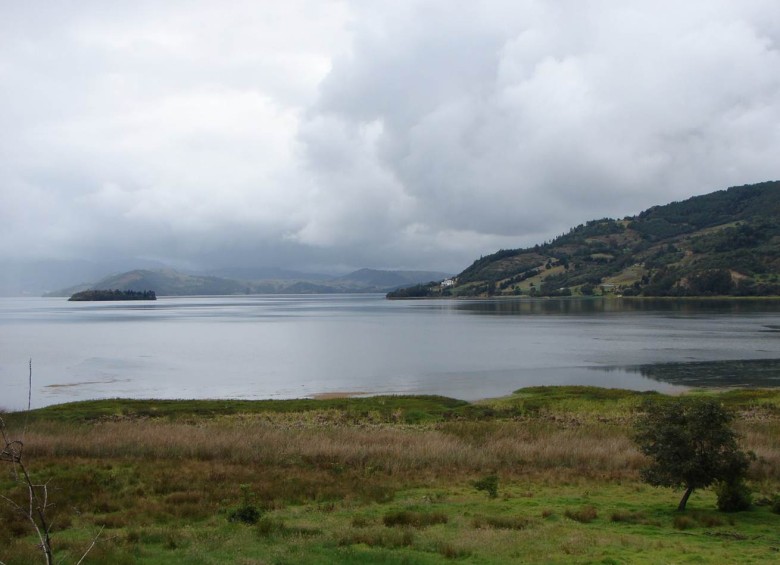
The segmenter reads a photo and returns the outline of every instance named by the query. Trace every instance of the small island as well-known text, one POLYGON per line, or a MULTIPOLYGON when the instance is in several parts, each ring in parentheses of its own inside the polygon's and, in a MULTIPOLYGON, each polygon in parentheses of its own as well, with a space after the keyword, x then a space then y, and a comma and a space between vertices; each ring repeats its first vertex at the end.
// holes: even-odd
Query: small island
POLYGON ((75 293, 69 299, 69 301, 118 301, 141 300, 156 300, 156 295, 154 291, 148 290, 143 291, 123 290, 114 289, 112 290, 88 290, 75 293))

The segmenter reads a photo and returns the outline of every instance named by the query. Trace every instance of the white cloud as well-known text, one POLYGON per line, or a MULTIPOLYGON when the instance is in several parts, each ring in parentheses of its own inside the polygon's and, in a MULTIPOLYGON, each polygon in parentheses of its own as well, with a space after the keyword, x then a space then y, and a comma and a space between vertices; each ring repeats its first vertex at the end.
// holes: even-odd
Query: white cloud
POLYGON ((7 4, 0 26, 0 255, 72 255, 122 253, 197 263, 227 262, 461 269, 482 252, 540 242, 590 218, 635 213, 649 206, 734 185, 778 178, 780 139, 780 14, 771 0, 633 3, 556 1, 280 2, 170 0, 162 2, 90 2, 53 6, 43 12, 30 3, 7 4))
POLYGON ((465 26, 450 3, 425 3, 426 10, 406 11, 381 27, 367 25, 358 31, 352 57, 339 62, 324 84, 322 109, 351 124, 382 120, 382 165, 400 180, 423 214, 417 220, 440 227, 522 238, 548 224, 552 231, 596 216, 634 212, 650 205, 735 184, 773 178, 777 172, 764 144, 776 148, 780 142, 774 125, 780 116, 780 73, 775 28, 767 29, 761 15, 772 6, 755 2, 742 11, 733 5, 688 4, 684 9, 671 4, 574 4, 566 2, 537 5, 522 18, 512 4, 490 3, 481 6, 482 14, 465 26))

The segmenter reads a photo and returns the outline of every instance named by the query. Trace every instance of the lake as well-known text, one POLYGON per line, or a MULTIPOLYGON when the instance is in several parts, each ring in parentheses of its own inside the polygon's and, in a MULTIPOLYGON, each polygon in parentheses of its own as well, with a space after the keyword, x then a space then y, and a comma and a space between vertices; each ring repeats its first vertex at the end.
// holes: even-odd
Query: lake
POLYGON ((163 297, 154 302, 68 302, 62 298, 0 298, 0 408, 16 410, 26 407, 28 392, 28 359, 32 358, 32 407, 77 400, 110 397, 145 398, 296 398, 328 393, 385 394, 439 394, 470 400, 504 395, 524 386, 579 384, 672 392, 692 386, 780 386, 780 301, 640 300, 617 299, 457 300, 388 301, 379 295, 216 296, 212 297, 163 297))

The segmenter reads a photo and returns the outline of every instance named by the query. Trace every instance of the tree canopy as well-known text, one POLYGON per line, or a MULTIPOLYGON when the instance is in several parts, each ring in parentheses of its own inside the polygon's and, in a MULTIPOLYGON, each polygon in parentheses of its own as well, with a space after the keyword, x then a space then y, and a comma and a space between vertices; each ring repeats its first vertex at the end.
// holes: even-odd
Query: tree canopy
POLYGON ((730 426, 732 415, 714 400, 685 400, 681 399, 665 403, 654 403, 637 422, 635 439, 641 451, 650 458, 649 465, 641 471, 643 480, 651 485, 686 489, 677 509, 683 511, 692 492, 698 488, 705 488, 718 481, 735 482, 745 476, 749 463, 749 456, 738 448, 736 432, 730 426))

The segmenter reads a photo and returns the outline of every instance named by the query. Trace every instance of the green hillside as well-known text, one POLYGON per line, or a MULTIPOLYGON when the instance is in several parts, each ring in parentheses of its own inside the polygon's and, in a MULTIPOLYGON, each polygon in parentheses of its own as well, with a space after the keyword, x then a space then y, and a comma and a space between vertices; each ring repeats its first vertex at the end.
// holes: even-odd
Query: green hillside
POLYGON ((554 296, 610 294, 653 296, 763 296, 780 295, 780 180, 737 187, 649 209, 635 216, 619 220, 607 218, 587 222, 548 242, 531 248, 502 250, 479 259, 457 276, 453 286, 430 284, 403 289, 389 294, 390 298, 425 296, 554 296))

